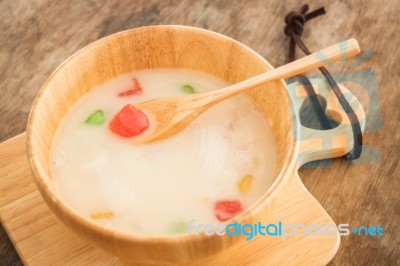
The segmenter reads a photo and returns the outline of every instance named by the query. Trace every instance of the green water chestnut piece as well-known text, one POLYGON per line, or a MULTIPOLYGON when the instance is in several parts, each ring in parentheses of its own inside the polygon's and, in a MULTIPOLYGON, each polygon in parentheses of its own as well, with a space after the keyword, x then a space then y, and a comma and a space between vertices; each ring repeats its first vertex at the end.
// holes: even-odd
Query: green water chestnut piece
POLYGON ((101 110, 97 110, 91 114, 86 120, 85 122, 86 124, 97 125, 102 125, 105 120, 104 116, 104 112, 101 110))
POLYGON ((170 229, 172 233, 177 234, 187 233, 188 227, 186 222, 181 220, 182 221, 177 221, 172 224, 170 228, 170 229))
POLYGON ((191 86, 189 85, 184 85, 182 88, 183 92, 185 92, 187 94, 191 94, 195 93, 195 89, 191 86))

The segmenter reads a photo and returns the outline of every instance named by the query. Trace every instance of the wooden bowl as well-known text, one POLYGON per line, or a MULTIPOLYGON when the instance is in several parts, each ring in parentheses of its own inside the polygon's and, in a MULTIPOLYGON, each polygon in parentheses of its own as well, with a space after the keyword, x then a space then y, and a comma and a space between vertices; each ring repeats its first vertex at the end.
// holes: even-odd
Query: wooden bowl
MULTIPOLYGON (((222 35, 202 29, 180 26, 155 26, 129 30, 112 35, 92 43, 75 54, 58 67, 48 79, 40 91, 32 109, 28 125, 28 149, 30 165, 37 185, 43 197, 52 210, 71 230, 91 243, 114 255, 140 263, 158 263, 173 264, 197 261, 203 262, 226 263, 231 259, 240 259, 248 255, 243 253, 248 245, 262 240, 266 250, 276 246, 290 250, 284 257, 277 257, 269 253, 271 263, 300 260, 305 263, 318 264, 326 263, 334 256, 339 244, 339 235, 306 237, 299 235, 293 235, 284 240, 272 237, 256 237, 248 243, 243 237, 192 235, 158 237, 159 236, 142 236, 118 232, 104 227, 82 216, 62 200, 53 187, 49 160, 52 141, 58 125, 67 111, 79 98, 97 85, 122 74, 138 70, 157 68, 186 68, 198 70, 220 77, 231 83, 238 82, 271 69, 271 65, 259 55, 241 43, 222 35)), ((342 125, 328 132, 313 130, 302 127, 299 122, 299 111, 305 96, 299 93, 299 88, 288 89, 283 81, 277 81, 265 86, 261 86, 248 93, 260 111, 264 113, 271 123, 277 144, 278 158, 275 173, 276 179, 272 187, 254 204, 234 219, 240 223, 273 222, 334 224, 326 212, 304 187, 298 176, 297 171, 301 164, 313 160, 344 155, 352 146, 350 124, 343 123, 347 118, 338 106, 334 97, 327 97, 331 115, 342 121, 342 125), (326 141, 332 145, 326 146, 326 141)))

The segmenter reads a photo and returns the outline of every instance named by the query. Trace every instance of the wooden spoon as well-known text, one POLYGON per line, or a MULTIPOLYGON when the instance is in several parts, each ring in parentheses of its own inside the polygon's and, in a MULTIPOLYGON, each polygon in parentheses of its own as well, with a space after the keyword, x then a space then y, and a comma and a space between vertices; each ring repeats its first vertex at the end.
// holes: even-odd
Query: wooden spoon
POLYGON ((132 141, 136 144, 158 140, 174 134, 183 128, 210 107, 228 98, 245 91, 278 79, 288 78, 307 71, 324 65, 327 60, 334 62, 338 60, 356 55, 360 52, 359 45, 355 39, 346 40, 347 44, 343 51, 343 45, 338 44, 328 47, 317 52, 280 67, 230 86, 218 90, 190 95, 157 99, 138 104, 136 108, 141 109, 150 119, 152 124, 150 130, 132 141), (316 55, 324 56, 323 60, 316 55))

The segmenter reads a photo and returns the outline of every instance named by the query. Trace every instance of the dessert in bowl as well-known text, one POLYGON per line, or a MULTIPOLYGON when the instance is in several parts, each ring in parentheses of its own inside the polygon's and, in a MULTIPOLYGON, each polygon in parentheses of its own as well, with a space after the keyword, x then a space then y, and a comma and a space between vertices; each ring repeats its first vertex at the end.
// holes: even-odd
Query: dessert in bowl
MULTIPOLYGON (((225 36, 205 30, 181 26, 155 26, 130 30, 111 35, 85 47, 63 63, 48 79, 39 93, 32 109, 28 125, 28 155, 33 174, 41 194, 55 214, 73 231, 91 243, 114 255, 140 263, 178 263, 202 259, 217 254, 242 241, 244 236, 227 236, 186 234, 185 225, 192 219, 202 223, 232 222, 249 223, 265 220, 281 212, 279 204, 287 195, 281 192, 288 186, 299 190, 298 199, 310 202, 313 211, 327 222, 332 221, 322 208, 303 187, 297 175, 299 153, 303 151, 297 138, 299 126, 283 81, 272 82, 223 102, 211 108, 179 133, 167 139, 148 144, 134 145, 130 140, 150 126, 151 121, 141 117, 140 130, 132 129, 126 119, 139 117, 134 104, 154 98, 181 95, 216 89, 235 83, 272 69, 268 62, 246 46, 225 36)), ((330 251, 337 248, 339 238, 331 238, 330 251)), ((302 163, 316 158, 312 151, 304 156, 302 163)), ((339 146, 334 155, 339 156, 348 151, 339 146)))
POLYGON ((188 233, 185 224, 192 220, 202 224, 223 222, 233 217, 256 201, 271 185, 274 179, 275 155, 275 148, 272 130, 268 122, 255 107, 249 97, 241 95, 228 100, 212 108, 179 133, 166 139, 146 144, 131 144, 136 134, 145 134, 140 130, 154 123, 145 119, 139 126, 138 131, 132 125, 139 122, 134 107, 136 103, 160 97, 186 95, 226 87, 226 82, 201 72, 178 69, 154 69, 134 72, 117 77, 97 87, 78 100, 69 110, 59 125, 52 145, 51 162, 51 172, 55 189, 68 204, 82 215, 108 227, 129 233, 148 235, 164 235, 188 233), (229 212, 225 209, 230 206, 236 209, 229 212), (120 116, 126 125, 119 121, 120 116))

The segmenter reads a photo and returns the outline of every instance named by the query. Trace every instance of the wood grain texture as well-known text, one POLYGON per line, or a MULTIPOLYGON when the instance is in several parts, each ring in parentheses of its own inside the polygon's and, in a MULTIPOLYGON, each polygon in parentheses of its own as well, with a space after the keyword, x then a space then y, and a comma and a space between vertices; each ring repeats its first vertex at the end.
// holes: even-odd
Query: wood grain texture
MULTIPOLYGON (((37 91, 49 75, 63 60, 82 47, 99 38, 118 31, 139 26, 161 24, 182 24, 200 27, 220 32, 248 45, 276 66, 284 63, 288 41, 283 32, 283 15, 305 3, 300 1, 212 1, 114 1, 100 2, 96 1, 4 0, 0 2, 0 84, 1 91, 0 114, 0 139, 4 140, 24 131, 29 110, 37 91)), ((397 101, 400 97, 399 82, 399 61, 400 18, 397 13, 400 9, 400 2, 388 0, 380 1, 322 1, 318 0, 311 3, 311 9, 324 5, 328 14, 305 25, 304 40, 312 51, 329 45, 341 39, 353 37, 358 39, 362 48, 372 50, 373 56, 355 68, 350 64, 340 65, 335 71, 349 71, 371 68, 377 72, 378 92, 381 113, 373 112, 376 106, 369 106, 370 121, 375 122, 382 116, 382 126, 365 134, 365 144, 381 152, 379 163, 348 163, 344 160, 335 160, 326 168, 303 168, 300 173, 306 186, 337 223, 348 223, 353 226, 378 224, 385 228, 385 237, 379 238, 350 236, 342 239, 340 250, 330 265, 392 265, 400 262, 398 229, 400 218, 399 192, 400 182, 400 173, 398 165, 400 135, 397 128, 399 124, 399 110, 397 101)), ((18 265, 18 261, 10 246, 0 247, 0 265, 18 265)), ((363 151, 363 161, 376 158, 374 153, 363 151)), ((7 243, 7 238, 3 232, 0 243, 7 243)), ((351 90, 357 91, 357 87, 346 86, 351 90)))

